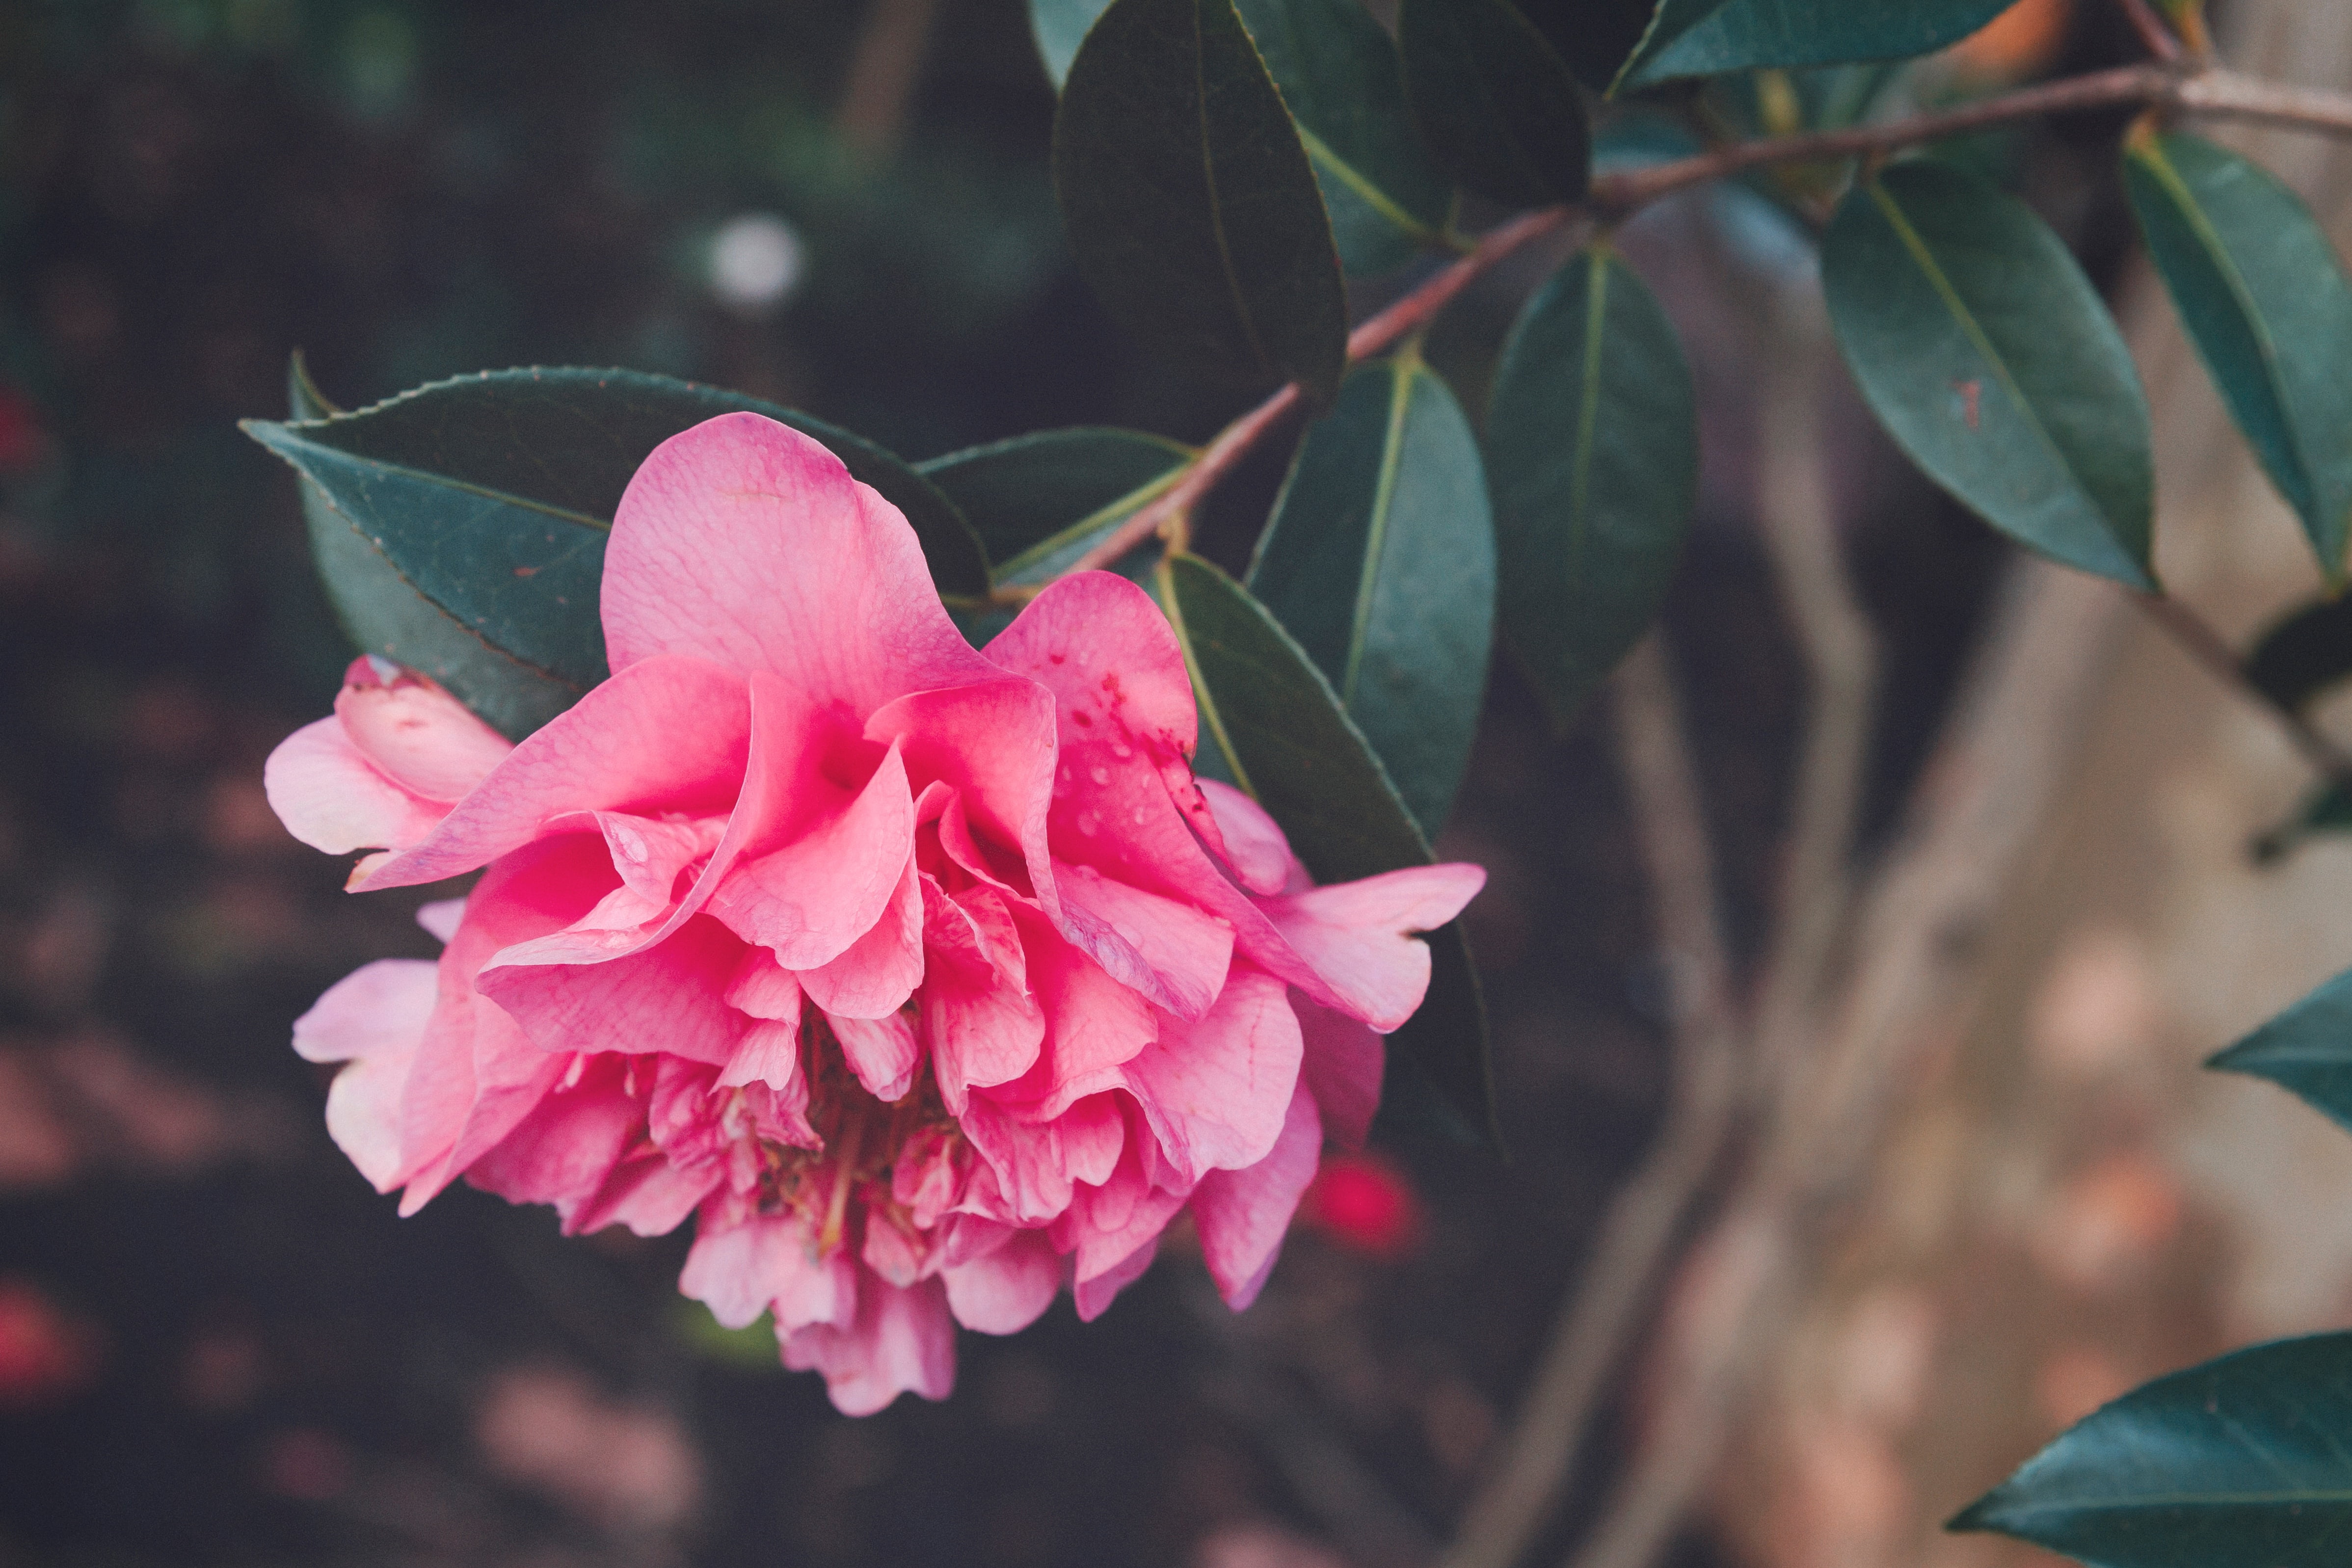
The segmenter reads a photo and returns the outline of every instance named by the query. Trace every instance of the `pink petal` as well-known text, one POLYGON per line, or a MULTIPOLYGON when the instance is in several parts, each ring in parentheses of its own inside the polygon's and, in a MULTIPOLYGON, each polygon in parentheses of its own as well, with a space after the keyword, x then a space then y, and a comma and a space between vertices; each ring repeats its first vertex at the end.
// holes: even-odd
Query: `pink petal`
POLYGON ((551 1203, 556 1207, 567 1235, 578 1229, 576 1219, 645 1132, 644 1105, 624 1089, 624 1067, 606 1061, 591 1067, 576 1085, 547 1095, 489 1150, 466 1165, 465 1175, 475 1185, 515 1202, 551 1203))
POLYGON ((399 1185, 402 1174, 401 1118, 404 1093, 416 1051, 414 1045, 381 1050, 350 1061, 336 1074, 326 1097, 325 1122, 331 1139, 379 1193, 388 1193, 399 1185))
POLYGON ((1289 1105, 1279 1138, 1265 1157, 1243 1170, 1214 1170, 1202 1178, 1190 1200, 1208 1270, 1228 1306, 1238 1312, 1253 1303, 1271 1270, 1294 1212, 1318 1170, 1324 1132, 1312 1095, 1302 1087, 1289 1105))
POLYGON ((941 1271, 950 1311, 964 1327, 992 1334, 1010 1334, 1024 1329, 1046 1310, 1061 1285, 1064 1264, 1041 1230, 1018 1231, 1002 1245, 977 1259, 941 1271))
POLYGON ((425 903, 417 909, 415 918, 420 926, 445 945, 452 940, 462 919, 467 899, 459 898, 425 903))
POLYGON ((874 713, 864 728, 868 738, 901 744, 910 777, 921 786, 939 785, 953 789, 952 824, 942 829, 949 852, 984 880, 998 880, 985 852, 974 845, 969 860, 960 852, 974 833, 1011 852, 1034 883, 1050 883, 1047 824, 1053 792, 1057 723, 1054 698, 1033 681, 999 675, 984 684, 911 694, 874 713))
POLYGON ((844 1415, 865 1416, 883 1408, 908 1390, 931 1400, 943 1399, 951 1392, 954 1379, 954 1329, 941 1281, 933 1278, 902 1289, 869 1274, 859 1285, 856 1321, 846 1330, 820 1324, 793 1333, 782 1342, 784 1364, 796 1370, 818 1369, 824 1376, 833 1403, 844 1415))
POLYGON ((1274 1146, 1298 1080, 1303 1047, 1300 1026, 1281 982, 1254 968, 1237 967, 1213 1009, 1195 1024, 1163 1018, 1160 1038, 1124 1067, 1125 1076, 1168 1159, 1189 1184, 1214 1168, 1237 1169, 1258 1162, 1274 1146))
POLYGON ((1380 1103, 1384 1071, 1384 1049, 1381 1037, 1355 1019, 1316 1003, 1296 990, 1289 998, 1300 1022, 1304 1042, 1301 1080, 1316 1100, 1321 1124, 1329 1138, 1351 1152, 1362 1148, 1380 1103))
POLYGON ((1475 865, 1454 863, 1402 869, 1354 882, 1317 888, 1262 906, 1286 941, 1315 968, 1345 1009, 1384 1034, 1399 1027, 1419 1008, 1429 981, 1431 956, 1419 934, 1435 930, 1453 919, 1486 883, 1486 872, 1475 865))
POLYGON ((995 1177, 1011 1220, 1025 1225, 1040 1224, 1062 1214, 1073 1202, 1074 1182, 1106 1180, 1115 1167, 1126 1136, 1124 1124, 1108 1094, 1081 1101, 1052 1122, 1036 1123, 1016 1120, 984 1094, 972 1095, 961 1122, 963 1131, 995 1177))
POLYGON ((799 1025, 797 1018, 790 1022, 756 1021, 745 1030, 719 1081, 721 1087, 740 1087, 759 1082, 779 1092, 792 1092, 797 1083, 797 1103, 804 1108, 808 1092, 799 1071, 799 1025))
POLYGON ((981 886, 952 897, 924 878, 926 968, 919 1024, 949 1111, 961 1113, 970 1085, 992 1086, 1016 1080, 1036 1061, 1045 1029, 1045 1010, 1029 992, 1019 935, 1011 914, 994 890, 981 886))
POLYGON ((828 1021, 853 1071, 868 1092, 886 1103, 896 1103, 909 1091, 919 1055, 914 1026, 901 1015, 895 1014, 876 1019, 827 1017, 828 1021))
POLYGON ((660 653, 687 653, 744 671, 765 670, 786 677, 823 706, 839 702, 862 717, 908 692, 968 684, 994 674, 956 631, 940 601, 914 532, 896 508, 849 476, 838 458, 812 438, 756 414, 736 412, 709 420, 661 444, 640 466, 619 503, 605 558, 601 605, 611 665, 617 673, 660 653))
POLYGON ((872 1019, 891 1016, 910 998, 924 975, 923 897, 910 842, 902 852, 904 860, 895 889, 879 918, 844 952, 819 967, 800 972, 799 980, 811 999, 831 1015, 872 1019))
POLYGON ((293 1049, 305 1060, 320 1063, 352 1061, 389 1051, 413 1051, 431 1019, 438 987, 437 966, 430 960, 384 959, 369 963, 330 988, 293 1026, 293 1049))
POLYGON ((755 1019, 773 1020, 797 1027, 802 1009, 803 990, 796 977, 778 964, 770 951, 757 946, 745 948, 737 968, 728 984, 724 999, 730 1006, 755 1019))
POLYGON ((766 1312, 775 1311, 780 1333, 819 1324, 845 1328, 855 1322, 858 1291, 856 1266, 843 1254, 818 1261, 804 1225, 794 1216, 758 1217, 731 1228, 719 1228, 707 1207, 678 1283, 682 1292, 707 1304, 717 1320, 730 1328, 746 1328, 766 1312))
POLYGON ((1295 862, 1285 834, 1266 811, 1250 796, 1218 780, 1201 779, 1195 782, 1221 832, 1223 858, 1245 890, 1263 895, 1276 895, 1283 893, 1295 862))
MULTIPOLYGON (((815 969, 845 952, 881 919, 909 865, 914 829, 913 800, 898 747, 891 746, 860 792, 810 822, 787 842, 739 862, 719 884, 709 908, 750 943, 773 950, 782 967, 802 971, 815 969)), ((822 788, 822 779, 811 779, 808 788, 822 788)))
POLYGON ((1073 1296, 1080 1321, 1090 1322, 1100 1317, 1124 1289, 1145 1273, 1156 1258, 1160 1236, 1155 1232, 1118 1262, 1088 1278, 1074 1281, 1073 1296))
POLYGON ((659 1051, 719 1066, 729 1062, 742 1030, 741 1016, 725 1003, 724 993, 744 950, 738 938, 713 919, 688 919, 665 941, 604 962, 579 963, 577 937, 564 932, 502 950, 478 971, 477 988, 512 1016, 531 1040, 547 1051, 635 1053, 659 1051))
POLYGON ((447 804, 426 800, 405 789, 374 768, 350 740, 339 717, 328 716, 297 731, 276 747, 264 767, 265 791, 273 810, 294 838, 324 852, 341 854, 365 848, 399 848, 423 841, 447 813, 447 804))
POLYGON ((568 1229, 576 1234, 592 1233, 617 1224, 642 1237, 665 1236, 683 1222, 724 1178, 723 1168, 693 1170, 681 1167, 658 1150, 629 1154, 617 1165, 589 1201, 568 1218, 568 1229))
POLYGON ((426 800, 455 803, 482 781, 513 748, 512 745, 429 678, 365 655, 352 663, 333 707, 353 746, 390 779, 426 800))
POLYGON ((1187 903, 1158 895, 1106 876, 1089 865, 1058 864, 1055 874, 1067 925, 1087 934, 1086 940, 1075 937, 1113 977, 1180 1016, 1197 1019, 1210 1008, 1224 980, 1234 950, 1233 927, 1187 903), (1104 927, 1118 940, 1102 940, 1104 927))
POLYGON ((665 658, 629 668, 591 690, 582 701, 526 739, 422 841, 367 868, 353 890, 429 883, 475 869, 539 837, 550 819, 570 811, 618 810, 651 815, 665 810, 702 815, 727 810, 744 781, 751 721, 746 683, 740 674, 694 659, 665 658))
POLYGON ((1034 1120, 1052 1120, 1082 1099, 1125 1084, 1122 1068, 1158 1036, 1159 1017, 1139 994, 1121 985, 1038 920, 1021 920, 1032 981, 1048 1020, 1048 1030, 1034 1067, 1019 1082, 1005 1086, 997 1098, 1007 1104, 1021 1103, 1020 1114, 1034 1120))

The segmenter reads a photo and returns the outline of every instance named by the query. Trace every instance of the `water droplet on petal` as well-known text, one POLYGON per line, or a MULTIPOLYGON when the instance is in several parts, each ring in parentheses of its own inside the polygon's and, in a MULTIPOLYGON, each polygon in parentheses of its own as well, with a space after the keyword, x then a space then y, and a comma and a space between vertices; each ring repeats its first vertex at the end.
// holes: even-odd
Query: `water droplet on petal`
POLYGON ((1150 814, 1148 809, 1139 804, 1133 810, 1131 814, 1131 821, 1136 825, 1139 826, 1143 825, 1148 821, 1150 814))
POLYGON ((1131 758, 1134 755, 1134 748, 1122 741, 1113 743, 1111 749, 1114 756, 1123 761, 1131 758))
POLYGON ((1099 787, 1108 785, 1110 778, 1108 769, 1105 767, 1097 766, 1090 769, 1090 777, 1094 784, 1099 787))
POLYGON ((1097 833, 1101 826, 1101 819, 1098 813, 1091 810, 1079 812, 1076 821, 1076 825, 1081 834, 1091 837, 1097 833))

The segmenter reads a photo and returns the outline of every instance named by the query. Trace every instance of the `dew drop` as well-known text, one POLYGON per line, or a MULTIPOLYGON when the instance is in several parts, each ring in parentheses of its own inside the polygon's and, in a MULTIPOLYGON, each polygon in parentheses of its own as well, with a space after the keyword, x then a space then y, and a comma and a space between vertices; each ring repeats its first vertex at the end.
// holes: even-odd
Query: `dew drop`
POLYGON ((1122 761, 1129 759, 1135 755, 1134 748, 1122 741, 1113 742, 1111 749, 1114 756, 1122 761))
POLYGON ((1098 813, 1091 810, 1079 812, 1076 821, 1076 825, 1082 835, 1092 837, 1099 831, 1101 825, 1101 819, 1098 813))
POLYGON ((1090 769, 1089 777, 1097 786, 1108 786, 1110 777, 1108 768, 1097 765, 1090 769))
POLYGON ((1150 814, 1148 809, 1138 805, 1131 813, 1131 821, 1135 825, 1141 826, 1148 821, 1150 814))

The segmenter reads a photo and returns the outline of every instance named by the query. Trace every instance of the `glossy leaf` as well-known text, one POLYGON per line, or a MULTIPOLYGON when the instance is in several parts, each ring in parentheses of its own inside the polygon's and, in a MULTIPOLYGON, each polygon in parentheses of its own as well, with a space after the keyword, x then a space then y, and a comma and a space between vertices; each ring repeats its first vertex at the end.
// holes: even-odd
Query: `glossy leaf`
MULTIPOLYGON (((1318 883, 1349 880, 1432 861, 1427 843, 1363 736, 1310 658, 1249 593, 1211 563, 1180 553, 1163 561, 1155 572, 1154 590, 1182 643, 1201 706, 1201 752, 1215 753, 1235 782, 1254 795, 1281 825, 1300 859, 1318 883)), ((1430 935, 1433 978, 1423 1008, 1390 1040, 1391 1060, 1404 1051, 1454 1113, 1491 1139, 1495 1124, 1483 1002, 1459 922, 1430 935)))
POLYGON ((917 469, 956 504, 981 539, 998 583, 1043 581, 1056 574, 1117 525, 1173 486, 1198 455, 1194 448, 1149 434, 1106 427, 1080 427, 1021 436, 928 460, 917 469))
POLYGON ((2022 204, 1958 169, 1925 160, 1900 164, 1857 186, 1843 203, 1825 239, 1822 267, 1830 311, 1846 362, 1880 422, 1928 476, 2010 537, 2067 564, 2148 589, 2153 467, 2148 409, 2135 367, 2109 313, 2063 244, 2022 204))
POLYGON ((2125 182, 2149 252, 2227 406, 2284 497, 2294 508, 2329 577, 2341 580, 2352 512, 2352 296, 2338 254, 2302 201, 2282 183, 2251 162, 2193 136, 2137 136, 2126 152, 2125 182))
POLYGON ((2069 1555, 2095 1568, 2337 1568, 2352 1518, 2352 1335, 2328 1334, 2256 1346, 2148 1383, 2076 1424, 1950 1524, 1955 1531, 1999 1531, 2069 1555))
POLYGON ((1508 0, 1402 0, 1398 16, 1408 99, 1428 141, 1463 186, 1507 204, 1531 206, 1579 200, 1590 183, 1591 139, 1579 84, 1550 44, 1508 0))
POLYGON ((1246 585, 1315 662, 1371 746, 1423 833, 1433 838, 1451 810, 1477 727, 1493 637, 1496 577, 1493 520, 1475 434, 1449 389, 1413 355, 1360 369, 1345 382, 1334 410, 1307 432, 1252 566, 1246 585))
POLYGON ((1068 76, 1055 127, 1054 172, 1069 236, 1081 270, 1118 319, 1149 344, 1194 372, 1258 387, 1297 380, 1318 402, 1335 394, 1344 366, 1348 319, 1341 275, 1317 181, 1283 100, 1230 0, 1115 0, 1087 37, 1068 76))
POLYGON ((2267 1079, 2293 1092, 2346 1128, 2352 1129, 2352 971, 2335 977, 2258 1030, 2208 1061, 2209 1067, 2267 1079))
POLYGON ((1070 68, 1089 28, 1108 7, 1110 0, 1029 0, 1028 6, 1033 36, 1047 74, 1057 92, 1065 85, 1070 68))
POLYGON ((1955 43, 1995 18, 2012 0, 1661 0, 1651 26, 1619 78, 1619 88, 1768 67, 1806 67, 1913 57, 1955 43))
POLYGON ((2283 707, 2298 709, 2352 675, 2352 599, 2335 598, 2319 601, 2285 617, 2264 632, 2245 662, 2246 679, 2265 697, 2283 707))
POLYGON ((1321 190, 1345 270, 1366 275, 1393 268, 1443 235, 1452 202, 1452 184, 1422 141, 1408 110, 1396 45, 1359 0, 1238 0, 1240 13, 1290 112, 1321 190))
POLYGON ((1527 303, 1504 348, 1486 430, 1499 543, 1500 605, 1504 636, 1559 727, 1565 728, 1656 616, 1678 564, 1696 499, 1698 455, 1695 392, 1675 332, 1654 298, 1615 253, 1601 246, 1571 260, 1527 303))
POLYGON ((598 605, 604 540, 620 495, 641 460, 667 437, 720 413, 747 408, 794 425, 830 445, 856 475, 899 506, 915 526, 944 592, 982 593, 987 586, 985 558, 951 502, 884 450, 789 409, 713 389, 630 371, 551 369, 486 373, 433 384, 358 413, 282 423, 249 421, 244 428, 301 474, 313 551, 339 614, 358 644, 433 674, 492 725, 513 736, 536 728, 607 674, 598 605))

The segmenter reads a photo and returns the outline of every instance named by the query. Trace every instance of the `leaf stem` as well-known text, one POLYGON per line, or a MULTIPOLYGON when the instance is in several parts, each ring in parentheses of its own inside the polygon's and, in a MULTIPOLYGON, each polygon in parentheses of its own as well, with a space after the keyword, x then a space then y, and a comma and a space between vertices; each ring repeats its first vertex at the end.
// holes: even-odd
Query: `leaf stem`
POLYGON ((2158 59, 2168 62, 2179 59, 2183 52, 2180 42, 2155 10, 2148 0, 2117 0, 2117 4, 2146 47, 2158 59))
POLYGON ((2312 724, 2295 706, 2282 702, 2253 681, 2244 662, 2221 635, 2191 608, 2176 598, 2154 594, 2134 595, 2141 609, 2189 657, 2227 684, 2252 696, 2275 717, 2295 747, 2314 768, 2333 782, 2352 787, 2352 757, 2312 724))
MULTIPOLYGON (((1958 109, 1881 124, 1758 139, 1641 169, 1595 176, 1584 204, 1532 210, 1486 232, 1474 247, 1355 329, 1348 340, 1349 363, 1376 355, 1430 321, 1464 289, 1521 248, 1583 217, 1612 222, 1675 192, 1769 165, 1875 156, 1992 126, 2054 114, 2132 105, 2352 135, 2352 94, 2294 87, 2219 69, 2188 67, 2189 57, 2123 67, 2021 89, 1958 109)), ((1107 567, 1154 535, 1182 538, 1193 508, 1300 402, 1300 389, 1292 382, 1222 430, 1179 483, 1079 558, 1063 575, 1107 567)))

